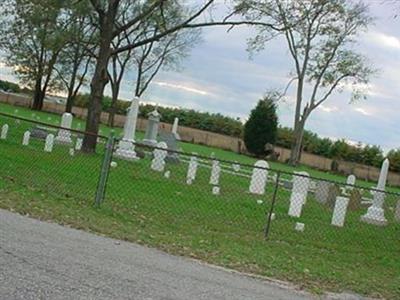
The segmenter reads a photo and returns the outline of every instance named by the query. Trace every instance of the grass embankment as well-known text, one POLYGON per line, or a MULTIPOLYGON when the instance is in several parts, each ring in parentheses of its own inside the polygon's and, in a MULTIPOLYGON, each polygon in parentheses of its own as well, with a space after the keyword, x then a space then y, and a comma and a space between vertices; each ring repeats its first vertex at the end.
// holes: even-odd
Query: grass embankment
MULTIPOLYGON (((195 182, 191 186, 185 183, 187 165, 183 163, 175 165, 169 163, 166 169, 171 171, 171 178, 167 179, 163 175, 150 169, 151 160, 147 158, 136 162, 117 160, 118 167, 111 169, 105 201, 100 208, 93 208, 94 195, 102 159, 102 143, 97 154, 87 155, 77 153, 73 156, 69 156, 69 147, 56 145, 52 153, 43 152, 43 142, 32 139, 29 146, 21 146, 23 132, 33 126, 25 122, 16 122, 0 116, 0 125, 7 123, 11 126, 7 140, 0 140, 0 207, 43 219, 49 220, 120 239, 137 242, 156 247, 172 253, 198 258, 208 262, 239 270, 291 281, 315 292, 349 290, 366 295, 393 298, 400 298, 399 224, 394 222, 392 210, 387 209, 388 227, 379 227, 359 222, 360 216, 366 212, 365 208, 348 212, 345 227, 337 228, 330 225, 331 210, 315 201, 310 194, 304 208, 302 217, 298 219, 287 216, 290 193, 280 187, 275 208, 276 220, 272 221, 269 241, 264 239, 263 232, 266 222, 266 214, 270 208, 273 190, 272 184, 268 182, 266 195, 256 196, 248 193, 249 178, 223 173, 220 182, 221 192, 219 196, 212 195, 209 183, 210 169, 203 167, 199 168, 195 182), (299 221, 305 223, 305 230, 302 234, 293 230, 294 224, 299 221), (260 205, 257 200, 263 201, 260 205)), ((215 152, 218 157, 248 162, 249 158, 224 151, 207 149, 215 152)), ((202 154, 204 147, 182 143, 182 148, 187 151, 195 151, 202 154)), ((396 199, 388 196, 385 207, 393 209, 396 199)), ((242 167, 242 172, 251 170, 242 167)))

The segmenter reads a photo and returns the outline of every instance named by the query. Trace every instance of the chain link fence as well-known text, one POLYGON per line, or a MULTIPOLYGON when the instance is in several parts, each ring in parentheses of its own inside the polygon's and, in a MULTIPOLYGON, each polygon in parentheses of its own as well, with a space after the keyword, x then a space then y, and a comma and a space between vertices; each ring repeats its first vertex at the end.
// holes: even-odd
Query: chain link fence
POLYGON ((395 192, 388 192, 355 184, 354 178, 349 177, 347 183, 337 182, 312 177, 304 172, 292 173, 271 169, 266 161, 259 161, 254 165, 250 165, 166 149, 165 144, 149 145, 133 142, 135 157, 125 157, 117 152, 122 140, 112 137, 98 136, 97 153, 87 154, 81 152, 82 138, 85 133, 77 130, 66 130, 54 124, 44 123, 0 114, 0 179, 5 182, 10 181, 26 188, 33 188, 42 193, 65 197, 99 206, 106 211, 131 224, 137 234, 151 232, 166 243, 176 243, 172 236, 180 236, 180 244, 189 239, 194 244, 209 243, 203 248, 212 254, 214 245, 240 246, 253 248, 255 252, 262 251, 266 242, 289 245, 301 252, 306 248, 309 255, 318 255, 323 252, 360 253, 383 259, 397 255, 400 250, 400 195, 395 192))

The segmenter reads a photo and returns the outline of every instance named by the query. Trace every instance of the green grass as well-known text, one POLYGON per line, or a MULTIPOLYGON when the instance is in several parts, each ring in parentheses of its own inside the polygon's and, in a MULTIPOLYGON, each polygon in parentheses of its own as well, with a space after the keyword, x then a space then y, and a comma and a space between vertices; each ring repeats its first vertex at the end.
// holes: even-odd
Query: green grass
MULTIPOLYGON (((200 155, 209 157, 213 152, 216 158, 231 161, 236 161, 245 164, 253 164, 258 160, 255 158, 217 148, 202 145, 180 142, 179 146, 184 152, 191 153, 196 153, 200 155)), ((22 107, 18 107, 2 103, 0 103, 0 111, 6 113, 33 120, 38 120, 38 116, 41 122, 49 123, 55 125, 59 125, 61 117, 59 115, 45 112, 35 112, 29 109, 22 107)), ((286 172, 301 171, 306 171, 313 177, 335 181, 342 182, 346 182, 346 177, 335 173, 321 171, 302 165, 294 167, 278 162, 269 162, 269 164, 272 169, 279 170, 286 172)), ((73 121, 73 129, 83 130, 85 125, 85 121, 75 118, 73 121)), ((371 187, 376 185, 376 183, 363 180, 357 180, 357 185, 365 187, 371 187)), ((109 136, 110 128, 102 124, 100 128, 102 135, 109 136)), ((136 139, 141 140, 144 136, 144 132, 136 132, 136 139)), ((115 132, 117 136, 122 136, 122 128, 114 128, 115 132)), ((389 190, 396 192, 400 192, 399 188, 388 187, 389 190)))
MULTIPOLYGON (((367 209, 348 211, 345 227, 337 228, 330 225, 331 210, 317 203, 310 194, 300 220, 287 216, 290 193, 282 188, 278 190, 275 210, 276 220, 272 221, 269 240, 265 240, 263 232, 266 224, 266 214, 270 209, 274 186, 268 182, 266 195, 258 196, 248 194, 249 179, 224 173, 220 176, 221 196, 211 195, 211 187, 208 183, 210 169, 203 167, 199 168, 195 182, 191 186, 185 183, 187 164, 167 164, 167 169, 171 171, 171 178, 167 179, 160 173, 151 171, 149 158, 134 162, 113 159, 119 164, 116 168, 112 168, 109 177, 105 201, 99 209, 92 206, 103 154, 104 143, 99 145, 97 153, 92 155, 76 154, 70 157, 68 147, 57 145, 52 153, 42 152, 43 141, 33 140, 28 147, 21 146, 23 132, 33 126, 25 122, 16 123, 0 115, 0 125, 6 123, 10 125, 8 140, 0 140, 0 207, 16 211, 42 219, 49 220, 120 239, 137 242, 156 247, 174 254, 189 256, 238 270, 291 281, 313 292, 350 290, 365 295, 392 298, 400 298, 400 261, 398 257, 400 250, 400 224, 394 222, 392 209, 397 200, 393 195, 386 198, 386 216, 390 224, 384 228, 362 223, 358 220, 367 209), (297 221, 305 223, 307 227, 303 233, 293 231, 294 225, 297 221), (256 200, 264 200, 261 205, 256 200)), ((207 155, 212 151, 220 158, 253 163, 253 159, 237 154, 196 145, 182 143, 183 149, 207 155)), ((251 172, 250 168, 242 167, 242 171, 251 172)))

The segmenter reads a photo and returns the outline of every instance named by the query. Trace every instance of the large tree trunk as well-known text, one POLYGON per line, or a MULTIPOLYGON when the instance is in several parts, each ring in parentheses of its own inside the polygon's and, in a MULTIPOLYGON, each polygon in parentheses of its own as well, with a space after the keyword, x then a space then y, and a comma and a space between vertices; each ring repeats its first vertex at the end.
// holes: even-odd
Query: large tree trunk
POLYGON ((291 165, 296 166, 299 162, 301 153, 303 136, 304 130, 302 127, 301 129, 297 129, 294 133, 294 136, 292 145, 290 158, 289 162, 291 165))
POLYGON ((93 77, 91 83, 91 89, 89 101, 88 112, 85 131, 88 133, 84 137, 82 148, 82 152, 90 153, 95 152, 97 141, 96 135, 98 134, 102 105, 102 100, 105 86, 108 82, 108 74, 107 70, 109 58, 111 54, 111 47, 113 26, 116 12, 114 14, 108 15, 103 21, 101 25, 100 36, 101 40, 99 49, 99 53, 96 60, 96 65, 93 77))
POLYGON ((120 87, 120 83, 119 82, 115 82, 111 87, 112 91, 112 99, 110 107, 108 120, 108 124, 110 127, 114 127, 114 122, 115 116, 117 109, 117 102, 119 94, 120 87))
POLYGON ((38 76, 36 79, 34 92, 32 106, 30 107, 34 110, 41 110, 43 105, 42 98, 43 100, 42 93, 42 76, 38 76))

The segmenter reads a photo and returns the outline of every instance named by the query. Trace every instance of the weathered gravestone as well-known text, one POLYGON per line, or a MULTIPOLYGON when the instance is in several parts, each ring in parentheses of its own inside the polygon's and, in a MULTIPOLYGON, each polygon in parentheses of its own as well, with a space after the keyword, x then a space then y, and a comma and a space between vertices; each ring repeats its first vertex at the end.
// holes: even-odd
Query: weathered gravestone
POLYGON ((250 193, 255 194, 264 194, 265 190, 265 186, 267 181, 268 170, 269 166, 267 162, 263 160, 258 160, 254 165, 254 167, 251 179, 249 190, 250 193))
POLYGON ((345 197, 339 197, 341 196, 337 197, 335 202, 334 209, 332 217, 331 224, 335 226, 342 227, 344 226, 345 218, 349 201, 349 198, 345 197))
POLYGON ((22 145, 25 146, 29 145, 30 135, 31 135, 30 131, 26 131, 23 136, 23 138, 22 145))
POLYGON ((348 208, 353 211, 355 211, 361 208, 362 194, 359 189, 354 189, 352 190, 351 190, 348 197, 349 197, 349 203, 348 208))
MULTIPOLYGON (((178 151, 178 141, 173 133, 162 132, 159 136, 160 137, 160 141, 165 142, 167 145, 168 150, 174 151, 178 151)), ((168 151, 168 153, 166 159, 167 162, 177 163, 180 161, 178 153, 168 151)))
POLYGON ((151 164, 151 169, 158 172, 163 172, 165 167, 165 159, 167 155, 167 151, 162 149, 167 149, 167 144, 164 142, 159 142, 156 147, 161 149, 155 149, 153 153, 154 153, 154 157, 151 164))
POLYGON ((400 200, 398 200, 395 211, 395 220, 398 222, 400 222, 400 200))
POLYGON ((44 151, 47 152, 52 152, 54 143, 54 135, 52 134, 48 134, 46 138, 45 143, 44 151))
POLYGON ((41 127, 35 127, 29 131, 31 131, 31 133, 30 137, 42 140, 44 140, 46 139, 48 135, 48 131, 45 128, 41 127))
POLYGON ((323 181, 319 180, 321 181, 317 181, 315 191, 315 199, 320 203, 324 204, 328 202, 329 196, 329 191, 331 187, 333 184, 327 181, 323 181))
POLYGON ((290 198, 290 204, 289 208, 288 215, 295 217, 300 217, 301 215, 303 205, 306 203, 307 196, 310 182, 309 175, 307 172, 294 172, 293 181, 293 185, 292 192, 290 198))
POLYGON ((331 184, 329 188, 327 201, 326 204, 328 207, 333 209, 335 205, 337 196, 340 196, 340 190, 339 186, 335 184, 331 184))
POLYGON ((82 147, 83 142, 83 138, 81 137, 79 137, 76 139, 75 150, 80 151, 82 147))
POLYGON ((187 173, 187 184, 192 184, 196 177, 197 169, 198 166, 197 157, 193 156, 190 159, 190 160, 187 173))
POLYGON ((149 145, 153 146, 157 144, 157 140, 159 124, 161 116, 157 110, 157 106, 153 111, 148 114, 148 119, 147 126, 144 139, 142 141, 143 144, 149 145))
POLYGON ((211 175, 210 177, 209 184, 216 186, 219 185, 219 181, 221 169, 219 162, 220 161, 214 160, 212 163, 211 175))
POLYGON ((58 143, 67 144, 73 143, 72 142, 70 129, 71 129, 73 119, 73 115, 70 113, 65 113, 62 115, 60 127, 62 127, 63 128, 58 131, 57 137, 55 139, 58 143))
POLYGON ((9 126, 8 124, 5 124, 2 126, 0 138, 2 139, 6 139, 7 137, 9 126))

